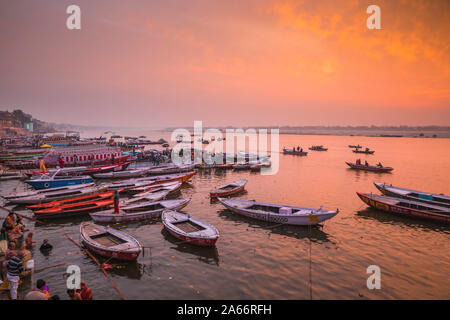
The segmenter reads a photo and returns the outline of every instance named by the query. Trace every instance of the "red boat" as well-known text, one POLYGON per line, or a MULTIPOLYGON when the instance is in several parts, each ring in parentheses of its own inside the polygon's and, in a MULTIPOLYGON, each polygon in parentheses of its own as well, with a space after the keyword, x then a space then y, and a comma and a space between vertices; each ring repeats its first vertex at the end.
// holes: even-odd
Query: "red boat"
POLYGON ((109 227, 97 225, 92 223, 84 222, 80 225, 80 232, 81 242, 91 251, 102 256, 109 258, 113 258, 121 260, 134 261, 139 257, 142 247, 136 239, 126 233, 109 227))
POLYGON ((347 162, 345 163, 353 169, 354 169, 366 171, 377 172, 381 173, 385 172, 389 172, 393 170, 393 168, 391 167, 384 167, 369 165, 358 164, 349 162, 347 162))
POLYGON ((39 210, 34 212, 35 217, 39 220, 48 219, 62 218, 83 215, 88 213, 94 211, 101 209, 105 209, 113 205, 113 201, 112 197, 108 199, 98 200, 65 205, 52 207, 39 210))
MULTIPOLYGON (((104 192, 101 192, 94 194, 78 197, 58 201, 54 201, 33 205, 27 206, 28 209, 35 211, 41 209, 56 207, 59 207, 67 205, 77 204, 94 201, 103 200, 110 198, 114 196, 114 191, 108 191, 104 192)), ((122 189, 117 191, 120 192, 124 190, 122 189)))
POLYGON ((450 222, 450 212, 448 208, 435 205, 426 204, 426 203, 381 195, 377 195, 357 192, 357 194, 361 200, 371 207, 380 210, 396 214, 411 216, 411 217, 425 219, 448 223, 450 222))

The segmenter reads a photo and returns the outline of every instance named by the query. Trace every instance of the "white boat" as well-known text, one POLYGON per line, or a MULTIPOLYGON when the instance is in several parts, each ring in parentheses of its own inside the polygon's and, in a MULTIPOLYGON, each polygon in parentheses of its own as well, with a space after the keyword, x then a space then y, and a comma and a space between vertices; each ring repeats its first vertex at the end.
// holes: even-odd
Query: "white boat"
POLYGON ((314 225, 334 217, 339 211, 325 210, 321 208, 317 209, 300 207, 267 203, 252 201, 241 200, 225 198, 218 198, 219 201, 228 209, 234 212, 250 218, 282 224, 299 225, 314 225))
POLYGON ((92 219, 97 222, 120 222, 142 220, 160 217, 162 212, 167 209, 172 210, 179 210, 186 206, 190 201, 190 199, 177 199, 175 200, 166 200, 154 202, 148 202, 129 205, 124 207, 120 208, 119 213, 114 213, 114 209, 107 210, 98 212, 90 213, 92 219))
POLYGON ((196 174, 196 171, 190 171, 188 172, 175 174, 171 174, 156 176, 132 179, 118 182, 114 182, 107 185, 108 190, 124 189, 128 190, 129 189, 167 182, 175 181, 186 182, 193 176, 196 174))
POLYGON ((157 191, 164 190, 170 192, 168 193, 173 193, 177 191, 181 188, 182 184, 180 181, 173 181, 169 182, 160 184, 153 184, 149 186, 145 186, 129 189, 129 193, 132 193, 136 197, 144 196, 147 193, 157 190, 157 191))
POLYGON ((179 239, 192 244, 202 246, 214 246, 219 237, 219 232, 214 226, 198 219, 194 218, 189 215, 174 211, 167 210, 162 213, 162 222, 167 231, 179 239))
POLYGON ((89 184, 84 184, 48 189, 41 189, 33 191, 28 192, 16 193, 11 194, 7 196, 3 196, 9 203, 20 204, 37 204, 37 203, 68 199, 74 197, 92 194, 99 192, 103 189, 107 189, 100 186, 98 187, 94 187, 94 183, 89 184))
POLYGON ((164 189, 155 189, 155 190, 144 192, 140 194, 132 196, 130 199, 122 200, 121 203, 123 205, 127 205, 140 203, 149 202, 154 202, 159 201, 164 199, 169 195, 169 191, 164 189))
POLYGON ((147 171, 147 174, 152 175, 159 175, 175 173, 179 173, 191 171, 195 168, 195 164, 182 164, 180 165, 174 164, 172 165, 166 166, 158 168, 152 168, 147 171))
POLYGON ((149 168, 141 168, 139 169, 132 169, 120 171, 116 171, 101 173, 93 174, 94 178, 103 179, 114 179, 135 178, 144 176, 148 172, 149 168))

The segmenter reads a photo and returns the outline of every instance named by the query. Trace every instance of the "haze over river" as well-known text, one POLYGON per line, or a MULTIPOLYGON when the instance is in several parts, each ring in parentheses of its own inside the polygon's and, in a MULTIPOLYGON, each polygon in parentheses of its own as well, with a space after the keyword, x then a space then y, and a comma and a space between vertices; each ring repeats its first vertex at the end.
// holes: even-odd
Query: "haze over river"
MULTIPOLYGON (((215 248, 200 248, 182 243, 163 230, 161 222, 116 225, 139 240, 143 246, 149 247, 136 263, 107 262, 114 266, 108 271, 127 299, 311 299, 338 299, 450 299, 450 228, 444 225, 397 216, 368 208, 356 195, 356 191, 379 193, 372 182, 384 182, 403 187, 450 195, 450 139, 397 138, 299 135, 280 135, 280 149, 300 145, 309 154, 304 157, 272 153, 272 158, 279 155, 279 173, 267 176, 247 171, 200 171, 181 189, 181 198, 192 198, 190 203, 183 211, 212 224, 220 231, 220 237, 215 248), (319 227, 279 226, 246 218, 227 211, 220 203, 210 201, 209 192, 214 186, 242 178, 249 179, 245 192, 236 198, 316 208, 322 206, 334 209, 339 208, 339 214, 319 227), (395 169, 390 175, 350 170, 344 161, 355 161, 358 157, 372 164, 380 162, 395 169), (370 290, 366 288, 367 268, 372 264, 381 268, 381 290, 370 290), (348 144, 358 144, 376 151, 374 155, 353 154, 348 144), (325 153, 307 150, 312 145, 323 145, 329 149, 325 153)), ((24 221, 32 231, 37 244, 33 251, 36 270, 63 263, 80 265, 82 278, 92 290, 95 299, 120 299, 111 285, 91 259, 80 252, 77 247, 59 232, 64 231, 75 240, 79 241, 79 224, 90 217, 40 224, 24 221), (44 238, 48 238, 55 248, 48 256, 42 255, 38 248, 44 238)), ((33 277, 45 279, 52 294, 57 294, 63 299, 67 299, 66 280, 62 277, 67 267, 61 266, 39 272, 33 277)), ((170 132, 118 132, 122 135, 146 135, 148 139, 156 140, 162 137, 170 141, 170 132)), ((23 189, 26 184, 14 180, 1 182, 0 195, 9 194, 13 188, 23 189)), ((19 287, 19 293, 30 291, 31 285, 27 280, 19 287)), ((32 214, 22 207, 18 211, 32 214)), ((5 217, 6 213, 2 210, 0 217, 5 217)))

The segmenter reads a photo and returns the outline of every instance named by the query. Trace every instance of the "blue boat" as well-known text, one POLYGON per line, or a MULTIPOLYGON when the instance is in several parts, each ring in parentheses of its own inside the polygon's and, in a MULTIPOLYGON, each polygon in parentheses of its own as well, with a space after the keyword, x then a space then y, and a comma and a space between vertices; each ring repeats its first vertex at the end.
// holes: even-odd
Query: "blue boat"
POLYGON ((58 170, 52 174, 43 174, 37 178, 30 179, 25 181, 26 183, 30 185, 36 189, 47 189, 74 185, 83 184, 89 184, 93 182, 93 179, 89 176, 73 176, 57 175, 62 172, 58 170))

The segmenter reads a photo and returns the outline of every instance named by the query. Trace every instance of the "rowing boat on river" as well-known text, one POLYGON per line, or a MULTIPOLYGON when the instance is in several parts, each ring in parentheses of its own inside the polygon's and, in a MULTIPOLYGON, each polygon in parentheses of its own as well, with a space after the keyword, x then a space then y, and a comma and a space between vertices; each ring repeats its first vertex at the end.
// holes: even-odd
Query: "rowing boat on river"
POLYGON ((439 194, 420 191, 388 185, 387 184, 374 182, 374 185, 385 195, 393 197, 403 198, 408 200, 424 202, 429 204, 434 205, 442 206, 450 208, 450 197, 443 194, 439 194))
POLYGON ((292 155, 305 156, 309 153, 308 152, 300 151, 301 150, 297 151, 292 149, 289 149, 283 148, 283 154, 288 154, 292 155))
POLYGON ((83 222, 80 226, 80 232, 81 242, 91 251, 105 257, 131 261, 135 261, 139 257, 142 247, 136 239, 124 232, 106 226, 102 226, 87 222, 83 222))
POLYGON ((394 169, 391 167, 383 167, 371 165, 355 164, 357 163, 346 162, 347 165, 351 167, 349 168, 366 171, 377 172, 381 173, 388 172, 392 171, 394 169))
POLYGON ((220 185, 211 190, 210 195, 211 198, 218 197, 223 197, 231 195, 236 194, 244 190, 246 184, 247 184, 248 180, 244 179, 240 179, 242 180, 237 180, 220 185))
POLYGON ((162 214, 162 223, 168 232, 184 242, 201 246, 214 246, 219 238, 219 232, 214 226, 198 219, 194 218, 189 215, 174 211, 164 211, 162 214))
POLYGON ((284 224, 299 225, 314 225, 334 217, 339 211, 326 210, 321 208, 316 209, 292 206, 266 203, 253 201, 241 200, 225 198, 218 198, 219 201, 228 209, 234 212, 250 218, 266 221, 284 224))
POLYGON ((172 210, 179 210, 185 207, 190 201, 190 199, 178 199, 174 200, 166 200, 154 202, 147 202, 129 205, 120 208, 119 213, 115 213, 114 209, 96 212, 90 214, 91 218, 96 222, 100 222, 104 223, 111 222, 123 222, 150 219, 160 217, 162 212, 167 209, 172 210))
POLYGON ((357 194, 361 200, 371 207, 376 209, 381 210, 399 215, 403 215, 423 219, 432 220, 440 222, 449 223, 450 221, 450 211, 448 207, 433 205, 418 201, 414 201, 381 195, 377 195, 366 193, 361 193, 357 192, 357 194))

